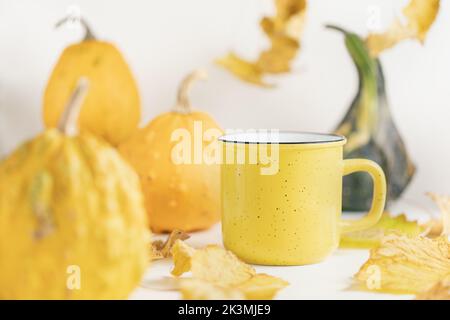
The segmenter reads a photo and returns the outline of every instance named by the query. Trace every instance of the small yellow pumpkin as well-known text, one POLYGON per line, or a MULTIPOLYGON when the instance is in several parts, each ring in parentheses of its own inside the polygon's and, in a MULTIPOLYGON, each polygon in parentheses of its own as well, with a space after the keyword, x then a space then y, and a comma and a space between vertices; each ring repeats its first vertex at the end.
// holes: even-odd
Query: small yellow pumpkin
POLYGON ((77 135, 75 122, 86 84, 81 81, 65 112, 58 128, 48 129, 39 136, 24 144, 0 163, 0 299, 109 299, 126 298, 139 282, 148 262, 147 256, 149 236, 145 208, 138 178, 133 169, 127 164, 113 147, 88 133, 77 135))
MULTIPOLYGON (((129 137, 139 124, 141 113, 140 100, 138 88, 129 67, 118 49, 111 43, 97 40, 85 20, 79 19, 87 32, 82 42, 68 46, 61 55, 49 79, 43 98, 43 117, 46 127, 56 127, 63 112, 64 105, 73 90, 76 83, 81 76, 87 77, 90 82, 90 89, 81 111, 79 119, 79 127, 81 131, 89 131, 103 138, 115 146, 129 137)), ((57 25, 64 23, 71 18, 66 18, 60 21, 57 25)))
POLYGON ((217 138, 222 132, 218 124, 206 113, 192 110, 188 97, 188 91, 194 81, 205 76, 204 72, 197 71, 187 76, 179 87, 177 104, 172 111, 159 115, 144 128, 139 130, 127 141, 119 147, 119 151, 133 166, 140 177, 151 228, 154 232, 167 232, 177 229, 188 231, 194 231, 208 228, 220 219, 220 169, 218 163, 206 163, 201 159, 194 159, 196 151, 198 156, 199 150, 191 150, 192 162, 179 163, 173 159, 174 148, 181 142, 174 140, 174 133, 181 131, 188 134, 192 143, 192 149, 199 147, 204 150, 213 143, 217 143, 217 138), (211 134, 202 136, 207 132, 211 134))

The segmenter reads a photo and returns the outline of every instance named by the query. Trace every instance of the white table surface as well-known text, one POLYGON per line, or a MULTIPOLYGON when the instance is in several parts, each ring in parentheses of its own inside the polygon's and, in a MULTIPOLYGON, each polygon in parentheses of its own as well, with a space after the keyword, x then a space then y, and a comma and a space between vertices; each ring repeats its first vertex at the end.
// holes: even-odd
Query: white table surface
MULTIPOLYGON (((413 295, 395 295, 351 290, 352 277, 369 257, 369 250, 339 249, 324 262, 314 265, 281 267, 265 266, 255 266, 257 272, 265 273, 285 279, 291 284, 277 294, 276 299, 412 299, 413 295)), ((151 263, 140 285, 131 295, 130 299, 148 299, 165 300, 180 299, 180 294, 174 287, 172 278, 170 274, 173 264, 171 259, 165 259, 151 263)), ((222 245, 220 223, 206 231, 193 233, 187 243, 195 247, 202 247, 208 244, 217 244, 222 245)), ((390 210, 393 214, 407 212, 409 217, 413 219, 425 220, 429 217, 423 208, 418 208, 401 202, 394 205, 390 210)), ((160 239, 167 236, 155 236, 160 239)), ((355 217, 354 213, 351 217, 355 217)))

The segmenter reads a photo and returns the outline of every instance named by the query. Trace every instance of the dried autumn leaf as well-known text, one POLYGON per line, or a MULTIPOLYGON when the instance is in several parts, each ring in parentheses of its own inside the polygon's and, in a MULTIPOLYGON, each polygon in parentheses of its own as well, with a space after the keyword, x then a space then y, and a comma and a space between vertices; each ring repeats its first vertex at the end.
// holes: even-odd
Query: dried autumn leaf
POLYGON ((246 299, 253 300, 268 300, 273 298, 277 292, 288 285, 288 283, 281 279, 264 274, 258 274, 235 287, 218 285, 204 280, 192 278, 181 279, 180 284, 180 288, 183 298, 193 300, 199 299, 220 300, 225 300, 229 299, 236 300, 246 299))
POLYGON ((263 17, 260 23, 261 28, 269 39, 270 43, 270 47, 260 53, 258 58, 254 61, 248 61, 239 57, 234 53, 230 53, 226 56, 217 60, 216 62, 242 80, 261 86, 270 87, 263 79, 265 75, 272 74, 285 73, 290 71, 290 64, 297 54, 300 47, 299 39, 305 23, 306 0, 275 0, 276 15, 272 17, 263 17))
POLYGON ((380 244, 382 237, 391 233, 400 233, 412 236, 418 236, 426 229, 421 226, 415 221, 408 221, 406 215, 402 214, 394 217, 386 211, 376 225, 368 229, 360 231, 343 234, 341 237, 340 246, 342 248, 358 248, 362 249, 375 247, 380 244))
POLYGON ((290 283, 282 279, 265 274, 257 274, 248 280, 244 282, 236 287, 239 290, 244 293, 246 299, 255 300, 266 300, 273 299, 277 292, 285 287, 290 283))
POLYGON ((204 248, 196 251, 191 259, 191 272, 193 277, 205 280, 209 282, 224 286, 233 286, 241 283, 249 279, 257 273, 254 268, 238 259, 233 253, 215 245, 209 245, 204 248))
POLYGON ((239 57, 235 53, 230 53, 226 56, 216 60, 216 64, 220 65, 234 74, 238 77, 247 82, 255 84, 261 86, 269 87, 271 85, 263 81, 263 76, 262 72, 259 67, 255 64, 247 61, 239 57))
POLYGON ((174 267, 171 273, 175 276, 179 276, 186 272, 188 272, 191 268, 191 259, 194 254, 196 250, 188 245, 182 241, 176 241, 171 251, 173 258, 174 263, 174 267))
POLYGON ((411 237, 403 235, 387 235, 382 241, 379 247, 371 250, 370 257, 368 261, 363 265, 355 276, 356 279, 363 288, 385 292, 396 293, 410 293, 415 294, 429 289, 431 286, 445 277, 450 273, 450 243, 446 237, 431 239, 421 236, 415 237, 411 237))
POLYGON ((244 293, 237 289, 228 287, 223 287, 209 282, 205 280, 191 278, 185 279, 180 279, 180 289, 183 299, 190 300, 241 300, 245 299, 244 293))
MULTIPOLYGON (((292 0, 275 0, 275 4, 277 11, 277 15, 275 19, 279 20, 281 24, 286 23, 291 17, 301 13, 306 9, 306 1, 292 0)), ((280 29, 284 29, 282 28, 280 27, 280 29)))
POLYGON ((409 28, 414 31, 420 41, 423 42, 429 29, 433 23, 436 17, 439 10, 440 4, 440 0, 412 0, 407 7, 404 8, 403 12, 408 21, 409 28))
POLYGON ((450 235, 450 197, 448 196, 439 195, 434 193, 427 193, 428 196, 436 203, 439 208, 441 212, 441 218, 436 220, 436 219, 431 220, 427 225, 430 229, 429 233, 427 235, 430 237, 434 237, 442 235, 450 235))
POLYGON ((403 14, 407 21, 404 25, 398 18, 394 22, 385 32, 381 33, 370 34, 367 38, 366 42, 372 56, 376 57, 384 50, 392 47, 399 42, 406 39, 417 39, 422 42, 423 42, 428 31, 436 18, 440 5, 440 0, 411 0, 409 4, 403 9, 403 14))
POLYGON ((187 240, 190 236, 183 231, 179 230, 175 230, 171 232, 171 233, 165 241, 160 240, 156 240, 151 243, 151 252, 150 254, 151 260, 157 260, 169 257, 171 253, 171 249, 177 240, 187 240))
POLYGON ((175 244, 172 252, 173 254, 176 273, 172 270, 172 274, 178 276, 190 270, 194 278, 201 279, 216 284, 224 286, 232 286, 243 282, 249 279, 257 273, 252 266, 246 264, 237 258, 233 253, 215 245, 209 245, 202 249, 193 249, 186 244, 179 241, 175 244))
POLYGON ((242 298, 251 299, 272 299, 278 291, 289 284, 282 279, 264 274, 257 274, 254 268, 238 259, 233 253, 215 245, 209 245, 201 249, 193 249, 183 242, 177 241, 172 250, 175 265, 172 274, 178 276, 186 272, 191 271, 192 278, 180 279, 180 289, 184 298, 189 299, 216 299, 229 298, 238 299, 242 298))
POLYGON ((271 73, 273 74, 289 72, 290 70, 290 62, 295 56, 299 47, 298 42, 286 36, 277 36, 272 41, 271 48, 261 53, 257 63, 257 66, 261 73, 271 73))
POLYGON ((434 284, 431 288, 423 292, 419 293, 416 297, 416 299, 421 300, 450 300, 450 273, 448 276, 434 284))

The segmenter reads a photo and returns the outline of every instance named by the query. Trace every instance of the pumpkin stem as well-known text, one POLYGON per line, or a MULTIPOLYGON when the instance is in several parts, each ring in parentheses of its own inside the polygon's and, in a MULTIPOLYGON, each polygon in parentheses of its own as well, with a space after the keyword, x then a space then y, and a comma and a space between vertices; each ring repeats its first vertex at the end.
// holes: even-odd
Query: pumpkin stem
POLYGON ((62 25, 69 22, 71 23, 78 22, 81 24, 85 31, 85 35, 83 39, 83 41, 91 40, 95 40, 96 38, 91 29, 88 23, 81 17, 76 16, 72 15, 67 16, 56 23, 55 27, 58 28, 62 25))
POLYGON ((189 93, 191 89, 193 83, 198 80, 206 79, 207 75, 206 70, 200 69, 191 73, 187 76, 185 78, 181 83, 178 90, 177 99, 177 103, 173 111, 181 113, 190 113, 192 109, 189 99, 189 93))
POLYGON ((89 81, 85 77, 81 77, 78 81, 77 85, 75 89, 69 99, 63 112, 62 116, 58 125, 58 129, 64 134, 68 136, 73 136, 78 133, 77 122, 79 115, 80 110, 87 93, 89 85, 89 81))

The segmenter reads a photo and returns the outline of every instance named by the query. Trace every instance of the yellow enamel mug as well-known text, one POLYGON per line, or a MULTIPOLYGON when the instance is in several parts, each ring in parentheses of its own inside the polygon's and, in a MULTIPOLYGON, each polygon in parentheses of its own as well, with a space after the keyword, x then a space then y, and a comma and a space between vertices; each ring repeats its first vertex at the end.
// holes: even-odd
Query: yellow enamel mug
POLYGON ((221 185, 222 201, 222 229, 224 246, 248 263, 267 265, 302 265, 320 262, 333 252, 339 245, 340 234, 365 229, 374 225, 380 218, 384 209, 386 194, 386 183, 384 174, 379 165, 372 161, 363 159, 355 159, 343 160, 343 146, 346 141, 344 137, 336 135, 281 131, 275 133, 242 133, 228 134, 218 138, 222 145, 221 185), (374 185, 372 207, 368 214, 357 220, 341 220, 342 184, 343 176, 365 170, 373 179, 374 185))

